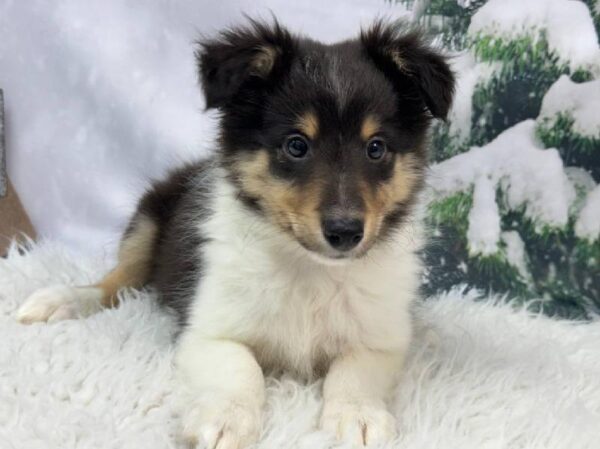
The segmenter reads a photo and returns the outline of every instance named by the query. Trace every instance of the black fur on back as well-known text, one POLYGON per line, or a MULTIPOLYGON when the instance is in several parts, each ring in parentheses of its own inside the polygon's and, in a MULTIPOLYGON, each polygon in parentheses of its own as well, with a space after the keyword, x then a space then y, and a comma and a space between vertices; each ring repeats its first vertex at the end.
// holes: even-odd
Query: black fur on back
POLYGON ((208 213, 209 195, 207 178, 211 176, 212 159, 206 160, 186 165, 170 173, 165 180, 154 183, 142 198, 137 213, 150 218, 158 225, 158 232, 155 241, 153 263, 151 270, 151 283, 158 290, 160 303, 167 306, 175 312, 180 324, 185 324, 191 297, 201 275, 202 269, 201 247, 204 241, 196 229, 196 225, 206 219, 208 213))

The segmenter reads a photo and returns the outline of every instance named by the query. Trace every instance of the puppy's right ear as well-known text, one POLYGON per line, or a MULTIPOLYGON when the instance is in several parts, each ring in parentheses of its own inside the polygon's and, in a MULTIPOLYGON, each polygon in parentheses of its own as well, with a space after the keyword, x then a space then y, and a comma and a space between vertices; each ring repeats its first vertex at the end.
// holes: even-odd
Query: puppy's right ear
POLYGON ((290 64, 294 51, 295 45, 294 40, 289 32, 275 21, 270 25, 250 19, 250 26, 230 29, 221 32, 217 38, 199 42, 199 47, 195 53, 207 108, 221 108, 227 106, 238 95, 251 94, 274 85, 274 81, 283 74, 290 64))

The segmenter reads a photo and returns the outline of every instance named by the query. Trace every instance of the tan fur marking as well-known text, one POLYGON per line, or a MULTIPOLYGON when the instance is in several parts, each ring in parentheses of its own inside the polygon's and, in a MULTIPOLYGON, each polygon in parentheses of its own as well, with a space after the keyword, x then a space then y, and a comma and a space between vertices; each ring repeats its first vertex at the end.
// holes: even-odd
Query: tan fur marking
POLYGON ((397 50, 394 50, 389 53, 392 60, 396 65, 400 71, 407 73, 411 72, 408 68, 406 61, 403 58, 401 52, 397 50))
POLYGON ((277 48, 269 46, 261 46, 258 50, 256 55, 252 61, 252 65, 254 69, 255 73, 261 76, 265 76, 269 74, 273 67, 278 54, 279 53, 277 48))
POLYGON ((300 119, 297 125, 298 129, 308 137, 313 140, 317 137, 319 130, 319 124, 317 116, 312 112, 306 112, 300 119))
POLYGON ((320 222, 318 210, 322 189, 316 181, 301 189, 296 187, 289 183, 273 177, 269 172, 269 159, 266 150, 261 150, 247 158, 238 160, 235 165, 243 190, 247 193, 259 199, 261 205, 284 230, 291 233, 308 245, 316 245, 315 236, 320 235, 320 222))
POLYGON ((392 211, 397 204, 407 200, 413 191, 418 181, 419 176, 415 169, 417 162, 413 154, 407 154, 398 156, 394 164, 394 171, 390 181, 374 190, 369 185, 365 184, 361 185, 361 193, 365 199, 366 208, 365 225, 365 235, 367 241, 377 235, 384 219, 386 215, 392 211))
POLYGON ((379 121, 372 115, 367 115, 363 121, 360 132, 361 138, 365 141, 369 140, 372 137, 379 131, 381 127, 379 121))
POLYGON ((118 256, 118 263, 116 267, 101 280, 95 287, 101 288, 104 293, 102 304, 104 307, 111 308, 118 305, 117 293, 122 287, 138 288, 142 287, 147 281, 150 274, 151 260, 153 252, 153 247, 157 231, 157 225, 149 218, 141 215, 137 220, 133 231, 122 240, 118 256))

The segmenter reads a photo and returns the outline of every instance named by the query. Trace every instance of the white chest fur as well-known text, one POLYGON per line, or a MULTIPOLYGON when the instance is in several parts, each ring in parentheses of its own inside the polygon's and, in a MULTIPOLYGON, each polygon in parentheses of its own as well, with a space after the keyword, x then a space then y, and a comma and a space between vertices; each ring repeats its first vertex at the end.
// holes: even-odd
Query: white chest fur
POLYGON ((347 351, 362 347, 378 350, 390 350, 405 346, 410 336, 409 305, 416 295, 420 262, 413 252, 418 248, 419 240, 415 232, 406 229, 389 244, 372 250, 366 258, 334 266, 317 262, 304 249, 260 218, 243 209, 234 198, 230 187, 222 180, 215 195, 214 216, 201 226, 202 235, 210 237, 210 242, 203 248, 204 272, 196 291, 196 296, 191 313, 190 325, 193 331, 210 338, 229 339, 248 344, 265 370, 287 370, 306 378, 325 369, 332 358, 347 351))

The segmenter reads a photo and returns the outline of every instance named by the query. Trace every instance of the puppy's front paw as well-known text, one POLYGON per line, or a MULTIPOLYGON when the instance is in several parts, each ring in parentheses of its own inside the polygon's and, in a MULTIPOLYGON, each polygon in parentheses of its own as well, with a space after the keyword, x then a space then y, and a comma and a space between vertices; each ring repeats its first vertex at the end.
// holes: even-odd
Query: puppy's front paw
POLYGON ((18 310, 17 315, 17 320, 25 324, 29 324, 40 321, 46 321, 50 322, 54 321, 71 319, 88 316, 100 310, 101 309, 102 289, 90 287, 84 288, 80 288, 58 285, 40 289, 33 293, 18 310))
POLYGON ((330 401, 325 403, 321 419, 321 428, 335 435, 340 440, 349 440, 360 446, 370 446, 387 442, 395 438, 396 434, 395 418, 387 410, 384 405, 360 403, 341 400, 339 401, 330 401))
POLYGON ((190 442, 197 444, 198 448, 215 449, 242 449, 257 441, 260 433, 260 408, 233 401, 225 401, 221 403, 201 406, 194 406, 184 417, 183 438, 190 442))

